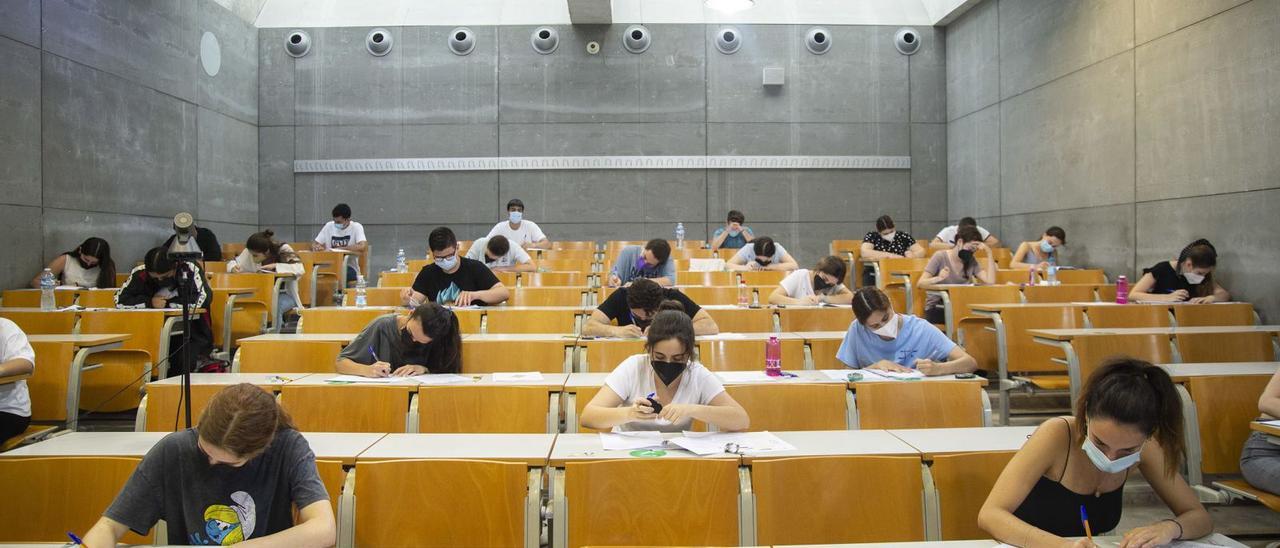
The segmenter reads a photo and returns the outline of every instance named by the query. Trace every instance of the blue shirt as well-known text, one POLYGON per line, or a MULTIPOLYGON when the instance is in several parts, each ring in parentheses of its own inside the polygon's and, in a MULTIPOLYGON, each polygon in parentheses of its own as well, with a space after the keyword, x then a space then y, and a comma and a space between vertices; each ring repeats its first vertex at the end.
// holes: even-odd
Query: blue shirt
POLYGON ((857 321, 853 321, 839 349, 836 357, 849 367, 860 369, 874 364, 881 360, 888 360, 909 368, 914 368, 915 361, 919 359, 930 359, 936 361, 944 361, 956 345, 934 326, 921 318, 904 314, 895 314, 894 322, 899 315, 903 318, 902 325, 896 338, 887 342, 857 321))
MULTIPOLYGON (((745 237, 747 235, 754 235, 750 228, 744 226, 739 234, 735 236, 731 234, 727 236, 720 246, 720 249, 738 249, 744 247, 748 243, 745 237)), ((712 239, 718 238, 726 229, 720 226, 713 234, 712 239)))
POLYGON ((637 278, 656 278, 665 277, 669 279, 674 286, 676 282, 676 272, 674 262, 669 259, 655 266, 644 265, 637 267, 643 255, 644 247, 636 245, 624 247, 619 254, 617 259, 611 270, 611 274, 616 275, 624 285, 637 278))

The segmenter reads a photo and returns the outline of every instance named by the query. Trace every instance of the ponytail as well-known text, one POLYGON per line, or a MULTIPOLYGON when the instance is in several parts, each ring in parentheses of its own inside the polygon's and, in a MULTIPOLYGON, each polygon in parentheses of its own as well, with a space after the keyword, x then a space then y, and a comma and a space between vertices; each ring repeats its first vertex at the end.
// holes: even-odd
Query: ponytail
POLYGON ((266 255, 266 259, 263 264, 269 264, 281 262, 288 263, 297 261, 297 254, 290 254, 286 257, 282 249, 284 244, 274 239, 274 232, 269 229, 264 230, 264 231, 251 235, 246 242, 246 248, 253 252, 262 253, 266 255))
POLYGON ((1216 284, 1213 269, 1216 268, 1217 258, 1216 248, 1206 239, 1198 239, 1182 249, 1177 260, 1178 270, 1180 274, 1183 263, 1189 260, 1194 267, 1211 269, 1205 276, 1204 281, 1197 286, 1196 294, 1192 297, 1203 297, 1212 295, 1216 284))
POLYGON ((413 310, 408 319, 420 321, 424 333, 432 339, 430 354, 426 365, 430 373, 460 373, 462 348, 459 320, 452 310, 434 302, 428 302, 413 310))
POLYGON ((1158 442, 1164 457, 1166 476, 1172 477, 1179 473, 1185 449, 1184 427, 1181 400, 1170 377, 1163 369, 1141 360, 1125 357, 1109 359, 1089 377, 1076 403, 1075 412, 1076 423, 1080 425, 1077 443, 1083 443, 1087 434, 1087 426, 1090 419, 1109 419, 1135 428, 1158 442))

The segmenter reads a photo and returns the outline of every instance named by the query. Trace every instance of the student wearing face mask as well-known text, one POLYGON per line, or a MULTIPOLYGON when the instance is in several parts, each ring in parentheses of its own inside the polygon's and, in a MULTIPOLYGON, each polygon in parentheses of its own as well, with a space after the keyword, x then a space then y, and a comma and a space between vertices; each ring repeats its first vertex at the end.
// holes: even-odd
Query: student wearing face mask
MULTIPOLYGON (((101 238, 92 237, 87 239, 75 249, 59 255, 49 263, 47 267, 57 279, 59 284, 84 288, 110 288, 115 286, 115 267, 108 242, 101 238)), ((41 271, 30 283, 31 288, 40 288, 41 271)))
POLYGON ((511 199, 507 205, 508 219, 495 225, 487 235, 491 238, 498 235, 505 236, 510 242, 525 249, 550 249, 550 241, 536 223, 523 219, 525 207, 522 201, 518 199, 511 199))
MULTIPOLYGON (((948 250, 934 254, 925 267, 918 280, 919 287, 927 291, 941 284, 965 284, 990 285, 995 283, 996 265, 988 247, 983 242, 981 234, 975 226, 962 226, 956 233, 954 246, 948 250), (986 258, 978 259, 975 254, 982 249, 987 251, 986 258)), ((925 309, 925 319, 932 324, 945 324, 945 312, 941 297, 933 293, 929 293, 926 298, 925 309)))
POLYGON ((742 247, 726 264, 727 269, 733 271, 758 271, 762 270, 785 271, 792 271, 798 268, 797 262, 786 250, 782 245, 777 243, 770 237, 755 238, 751 245, 742 247))
POLYGON ((298 293, 298 278, 304 274, 304 267, 300 259, 290 246, 284 243, 274 240, 274 232, 268 229, 252 235, 247 239, 245 249, 234 259, 227 263, 227 271, 233 273, 253 273, 264 272, 269 273, 292 274, 293 278, 284 283, 280 291, 278 306, 284 313, 285 317, 299 315, 301 299, 298 293))
POLYGON ((531 257, 524 249, 518 246, 512 246, 507 238, 501 234, 476 240, 471 246, 466 254, 466 258, 483 262, 491 271, 534 272, 536 269, 531 257))
POLYGON ((998 247, 1000 243, 999 239, 994 236, 986 229, 978 225, 975 219, 971 217, 964 217, 959 220, 957 225, 953 225, 945 227, 941 230, 929 244, 930 249, 935 249, 939 250, 950 249, 954 246, 957 234, 960 229, 967 226, 977 229, 980 234, 983 243, 990 247, 998 247))
POLYGON ((438 227, 429 234, 428 243, 434 262, 425 266, 416 277, 413 285, 402 292, 402 297, 406 306, 416 307, 428 301, 457 306, 481 306, 499 304, 510 298, 510 292, 484 264, 475 260, 458 256, 458 242, 452 230, 446 227, 438 227))
MULTIPOLYGON (((1243 476, 1250 485, 1280 496, 1280 445, 1268 441, 1268 436, 1261 432, 1253 431, 1247 439, 1241 454, 1240 467, 1243 476)), ((1258 406, 1261 416, 1260 420, 1273 420, 1280 419, 1280 370, 1278 370, 1268 383, 1258 401, 1258 406)))
POLYGON ((1190 244, 1183 249, 1176 261, 1163 261, 1144 271, 1143 275, 1130 291, 1130 300, 1143 301, 1206 303, 1230 301, 1230 294, 1213 278, 1217 260, 1216 248, 1207 240, 1201 239, 1190 244))
POLYGON ((1027 270, 1033 268, 1043 272, 1050 266, 1060 266, 1059 249, 1067 243, 1065 230, 1056 226, 1052 226, 1045 231, 1040 240, 1021 243, 1011 259, 1010 268, 1015 269, 1027 270))
POLYGON ((1213 528, 1211 517, 1179 473, 1184 451, 1183 415, 1179 395, 1165 370, 1139 360, 1120 358, 1105 363, 1092 373, 1076 403, 1074 416, 1044 421, 1004 469, 978 515, 978 525, 999 541, 1020 546, 1094 546, 1088 540, 1070 541, 1066 537, 1085 537, 1080 508, 1085 508, 1093 533, 1110 531, 1120 523, 1123 504, 1123 487, 1134 465, 1172 512, 1174 516, 1126 532, 1120 547, 1153 547, 1181 539, 1194 539, 1210 534, 1213 528))
MULTIPOLYGON (((893 220, 887 214, 876 220, 876 231, 868 232, 864 237, 860 252, 861 257, 868 259, 917 258, 922 258, 926 256, 926 251, 909 233, 897 231, 893 220)), ((863 269, 863 286, 874 286, 876 282, 874 272, 869 265, 863 269)))
POLYGON ((719 333, 718 326, 707 312, 681 292, 672 288, 664 288, 651 279, 638 278, 630 286, 618 288, 593 312, 583 327, 582 334, 586 336, 635 338, 644 335, 664 301, 674 301, 679 303, 683 312, 690 317, 696 335, 713 335, 719 333))
POLYGON ((670 260, 671 248, 669 243, 662 239, 651 239, 643 247, 633 245, 623 247, 610 271, 608 282, 609 287, 620 287, 639 279, 651 279, 663 287, 670 287, 676 284, 676 273, 674 261, 670 260))
POLYGON ((713 234, 713 238, 709 245, 710 249, 740 249, 753 241, 754 237, 752 230, 744 225, 746 216, 740 211, 732 210, 728 212, 726 225, 717 229, 713 234))
POLYGON ((719 378, 694 359, 695 337, 693 324, 678 302, 666 301, 655 316, 647 332, 645 354, 638 354, 625 359, 606 379, 604 385, 583 410, 580 420, 583 426, 597 430, 682 432, 689 429, 695 419, 716 427, 722 431, 742 431, 749 427, 749 419, 745 410, 725 391, 719 378))
POLYGON ((167 523, 167 538, 156 538, 156 544, 187 545, 230 545, 245 541, 271 546, 324 547, 336 543, 336 522, 328 495, 318 475, 313 450, 272 394, 249 383, 232 385, 215 394, 201 414, 196 427, 168 434, 148 451, 114 501, 84 537, 84 546, 113 546, 130 530, 145 536, 160 519, 167 523))
POLYGON ((340 353, 336 362, 336 371, 341 374, 355 375, 368 377, 413 376, 431 373, 459 373, 461 369, 461 336, 457 316, 450 309, 435 303, 428 303, 417 307, 410 315, 390 314, 373 319, 340 353))
POLYGON ((892 310, 889 299, 884 292, 874 287, 864 287, 853 293, 852 306, 855 317, 837 353, 837 358, 848 367, 859 369, 865 368, 898 372, 917 370, 928 376, 970 373, 976 370, 976 361, 932 324, 912 315, 899 314, 892 310))
MULTIPOLYGON (((185 302, 193 308, 208 309, 212 294, 207 278, 198 263, 191 261, 178 262, 168 258, 167 248, 157 247, 148 251, 144 258, 144 264, 133 269, 128 279, 115 295, 116 308, 155 309, 178 308, 185 302), (178 268, 189 269, 195 282, 189 296, 180 295, 178 283, 178 268)), ((190 345, 192 359, 198 361, 206 357, 212 347, 212 334, 207 314, 191 322, 190 345)), ((176 334, 171 337, 170 374, 175 375, 181 373, 186 366, 194 369, 195 363, 181 364, 182 335, 176 334)))
MULTIPOLYGON (((312 251, 346 251, 359 254, 366 251, 368 244, 363 225, 352 220, 352 210, 348 204, 341 203, 334 207, 331 213, 333 220, 325 224, 315 238, 312 244, 312 251)), ((359 273, 357 268, 353 266, 348 266, 346 274, 349 285, 356 283, 359 273)))
POLYGON ((827 256, 820 260, 813 270, 805 269, 795 270, 785 277, 769 296, 769 303, 788 305, 836 304, 847 304, 851 303, 853 293, 842 284, 846 274, 846 264, 839 257, 827 256))

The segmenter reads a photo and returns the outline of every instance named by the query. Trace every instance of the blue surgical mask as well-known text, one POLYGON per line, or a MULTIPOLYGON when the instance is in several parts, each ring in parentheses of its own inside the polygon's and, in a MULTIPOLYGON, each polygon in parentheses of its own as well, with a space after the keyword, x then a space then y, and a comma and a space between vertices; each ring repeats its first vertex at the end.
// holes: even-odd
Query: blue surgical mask
POLYGON ((458 264, 459 259, 456 254, 447 258, 436 258, 435 263, 441 268, 446 271, 454 269, 458 264))
POLYGON ((523 213, 520 211, 509 211, 509 222, 517 224, 521 222, 523 218, 523 213))
POLYGON ((1113 474, 1122 472, 1137 464, 1140 460, 1141 450, 1115 460, 1109 459, 1092 441, 1091 437, 1086 436, 1082 448, 1087 456, 1097 469, 1103 472, 1113 474))
POLYGON ((1040 243, 1040 250, 1044 253, 1048 254, 1053 252, 1055 248, 1046 240, 1042 240, 1040 243))
POLYGON ((350 225, 346 224, 340 224, 335 222, 334 225, 335 229, 340 230, 344 230, 350 225))
POLYGON ((732 237, 737 237, 741 235, 742 231, 729 231, 729 235, 732 237))

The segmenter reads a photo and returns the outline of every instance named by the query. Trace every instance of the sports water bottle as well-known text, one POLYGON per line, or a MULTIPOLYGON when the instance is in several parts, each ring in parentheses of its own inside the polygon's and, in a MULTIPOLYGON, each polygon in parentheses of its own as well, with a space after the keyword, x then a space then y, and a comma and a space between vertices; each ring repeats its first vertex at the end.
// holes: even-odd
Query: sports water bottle
POLYGON ((56 302, 54 292, 56 285, 56 279, 49 268, 45 268, 40 277, 41 299, 40 301, 42 310, 49 311, 56 309, 56 302))
POLYGON ((771 335, 766 343, 766 354, 765 373, 769 376, 777 377, 782 375, 781 354, 781 344, 779 338, 775 335, 771 335))
POLYGON ((1116 304, 1128 304, 1128 297, 1129 287, 1127 277, 1123 275, 1117 277, 1116 288, 1116 304))
POLYGON ((356 290, 355 305, 359 308, 364 308, 367 304, 367 284, 364 277, 362 275, 358 275, 356 285, 356 290))
POLYGON ((737 298, 738 306, 745 308, 749 306, 749 300, 748 296, 749 290, 745 281, 740 281, 738 287, 738 294, 737 298))
POLYGON ((683 245, 685 237, 685 230, 684 226, 682 222, 678 222, 675 231, 675 236, 678 248, 683 248, 683 245))
POLYGON ((399 248, 396 258, 396 271, 401 273, 408 272, 405 250, 399 248))

